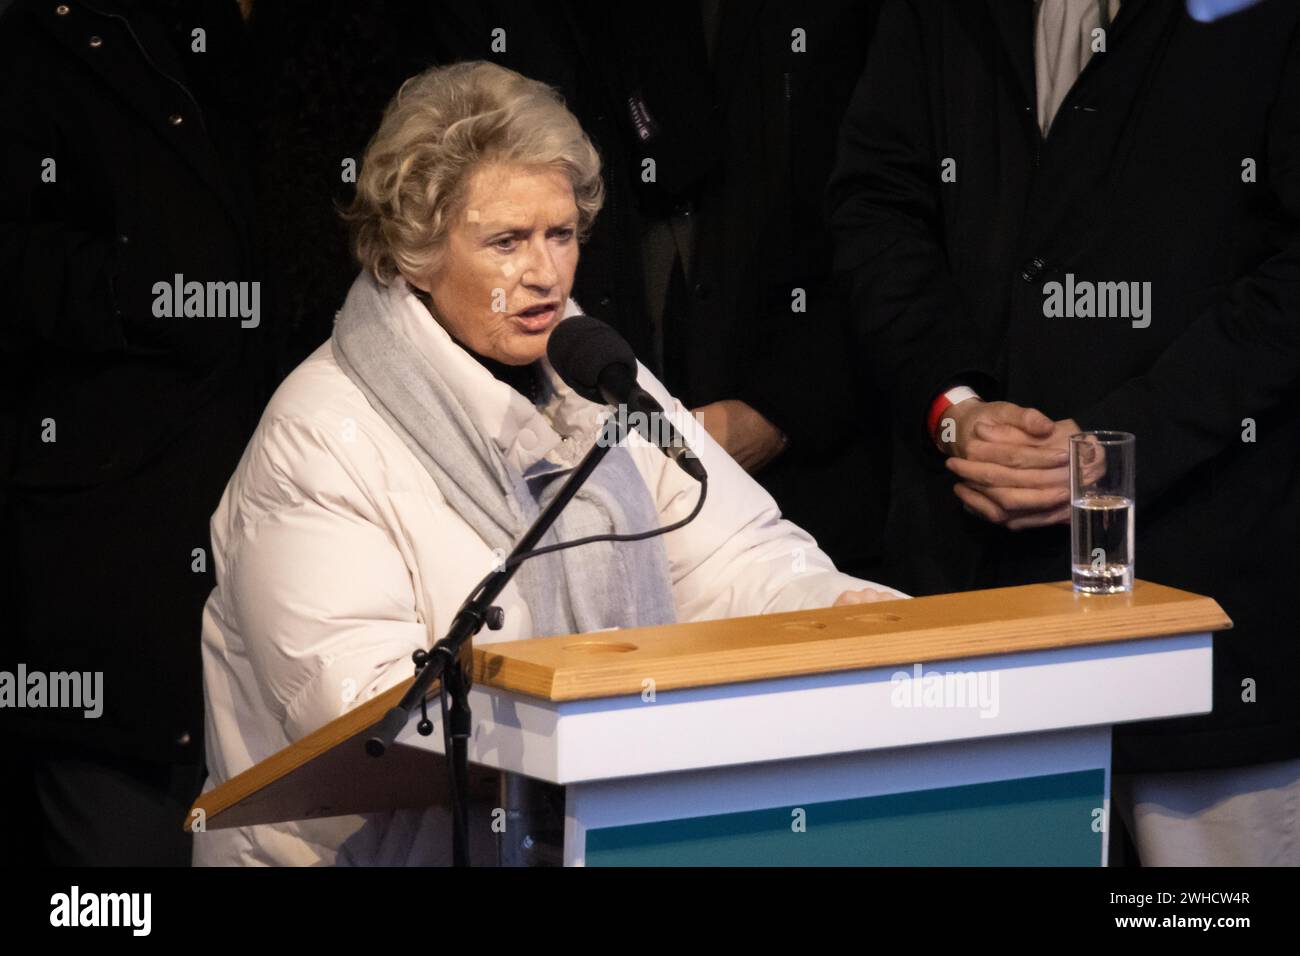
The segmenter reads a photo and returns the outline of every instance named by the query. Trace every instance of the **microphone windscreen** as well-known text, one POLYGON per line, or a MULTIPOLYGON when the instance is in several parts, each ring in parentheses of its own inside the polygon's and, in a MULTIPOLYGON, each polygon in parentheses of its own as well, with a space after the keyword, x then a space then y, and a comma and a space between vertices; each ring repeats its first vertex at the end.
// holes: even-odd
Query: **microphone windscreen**
POLYGON ((611 365, 623 365, 635 379, 637 367, 635 356, 630 346, 620 334, 604 322, 588 315, 575 315, 561 321, 550 334, 547 349, 547 358, 563 382, 584 398, 599 403, 605 403, 599 384, 601 374, 611 365))

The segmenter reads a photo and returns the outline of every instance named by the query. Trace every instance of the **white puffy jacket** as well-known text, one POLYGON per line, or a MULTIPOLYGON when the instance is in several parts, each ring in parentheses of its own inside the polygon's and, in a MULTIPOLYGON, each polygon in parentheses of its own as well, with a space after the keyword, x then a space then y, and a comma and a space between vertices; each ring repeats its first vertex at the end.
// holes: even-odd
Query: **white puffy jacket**
MULTIPOLYGON (((227 780, 412 674, 411 653, 438 640, 467 593, 494 564, 492 551, 446 503, 435 482, 336 364, 327 341, 286 379, 271 400, 210 523, 217 585, 204 608, 202 638, 206 708, 207 790, 227 780)), ((840 573, 807 533, 782 518, 775 501, 704 432, 695 428, 692 442, 711 478, 707 502, 695 522, 665 537, 677 616, 683 622, 824 606, 867 583, 840 573)), ((435 809, 220 830, 195 835, 196 864, 377 864, 442 863, 448 860, 446 811, 435 809)), ((454 342, 409 291, 397 296, 396 318, 416 345, 446 372, 452 388, 484 432, 493 435, 509 461, 522 469, 544 456, 576 464, 576 448, 560 436, 597 429, 600 409, 560 384, 552 401, 540 410, 493 376, 454 342)), ((665 525, 684 517, 695 504, 698 486, 659 451, 634 436, 628 445, 665 525)), ((478 643, 524 639, 532 633, 529 612, 513 584, 501 595, 506 627, 476 636, 478 643)), ((671 412, 689 424, 689 413, 642 367, 639 381, 671 412)), ((580 311, 570 299, 565 316, 580 311)))

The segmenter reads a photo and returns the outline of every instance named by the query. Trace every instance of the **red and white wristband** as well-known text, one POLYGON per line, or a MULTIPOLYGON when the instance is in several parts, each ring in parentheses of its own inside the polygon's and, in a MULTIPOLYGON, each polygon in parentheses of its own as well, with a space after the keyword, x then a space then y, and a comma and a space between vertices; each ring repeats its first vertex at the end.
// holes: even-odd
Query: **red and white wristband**
POLYGON ((938 430, 943 416, 948 409, 961 402, 973 398, 978 399, 979 395, 972 389, 966 386, 956 386, 944 392, 935 399, 930 408, 926 421, 927 433, 936 444, 941 444, 938 440, 938 430))

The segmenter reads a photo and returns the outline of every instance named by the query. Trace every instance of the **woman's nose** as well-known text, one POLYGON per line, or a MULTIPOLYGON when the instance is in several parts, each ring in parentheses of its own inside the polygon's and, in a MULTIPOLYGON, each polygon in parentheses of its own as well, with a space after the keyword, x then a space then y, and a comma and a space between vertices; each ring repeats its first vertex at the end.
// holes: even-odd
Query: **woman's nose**
POLYGON ((521 279, 525 284, 548 290, 558 282, 559 275, 549 243, 543 238, 529 244, 526 263, 521 279))

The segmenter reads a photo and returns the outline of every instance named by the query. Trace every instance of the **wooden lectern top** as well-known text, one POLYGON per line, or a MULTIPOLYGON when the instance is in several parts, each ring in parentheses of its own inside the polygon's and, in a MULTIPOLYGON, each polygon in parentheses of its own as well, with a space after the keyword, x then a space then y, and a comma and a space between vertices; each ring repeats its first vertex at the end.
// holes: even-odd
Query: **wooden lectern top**
MULTIPOLYGON (((1067 581, 712 621, 505 642, 473 647, 474 683, 554 701, 641 694, 644 679, 653 678, 657 692, 680 688, 1021 652, 1227 629, 1232 623, 1213 599, 1139 580, 1130 594, 1078 595, 1067 581)), ((200 797, 195 803, 208 829, 429 804, 440 788, 441 756, 409 747, 390 747, 385 774, 372 773, 360 740, 402 697, 414 678, 408 678, 200 797)))
POLYGON ((1139 580, 1130 594, 1081 595, 1067 582, 1011 587, 814 610, 490 644, 474 649, 474 682, 555 701, 639 694, 646 678, 653 678, 657 691, 689 687, 1101 643, 1120 640, 1230 629, 1231 621, 1213 599, 1139 580))

